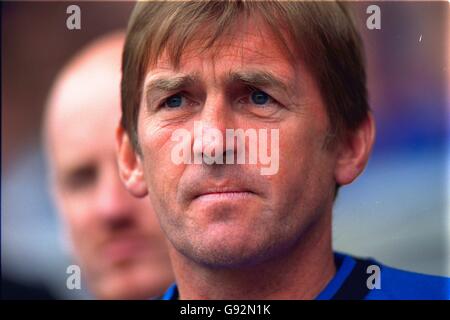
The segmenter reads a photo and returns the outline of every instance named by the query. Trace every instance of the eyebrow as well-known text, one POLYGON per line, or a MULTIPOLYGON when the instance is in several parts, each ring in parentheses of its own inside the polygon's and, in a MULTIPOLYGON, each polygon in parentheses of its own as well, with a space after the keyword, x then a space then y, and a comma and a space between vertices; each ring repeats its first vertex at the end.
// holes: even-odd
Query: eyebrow
POLYGON ((241 82, 245 84, 250 86, 261 87, 272 87, 276 89, 279 89, 287 93, 290 87, 282 80, 270 72, 258 70, 249 70, 247 71, 236 71, 230 72, 228 78, 228 82, 232 83, 233 82, 241 82))
MULTIPOLYGON (((230 71, 225 79, 227 83, 240 82, 252 87, 271 87, 282 91, 289 94, 289 86, 281 79, 270 72, 261 70, 243 70, 241 71, 230 71)), ((160 76, 150 80, 148 82, 145 86, 145 96, 147 100, 152 96, 156 96, 158 92, 174 92, 191 86, 195 83, 201 82, 200 77, 196 74, 180 74, 178 75, 174 75, 160 76)))
POLYGON ((198 76, 194 75, 176 75, 174 76, 163 76, 150 80, 146 85, 145 89, 146 97, 148 97, 156 91, 163 91, 167 92, 176 91, 189 86, 196 82, 200 81, 199 80, 198 76))

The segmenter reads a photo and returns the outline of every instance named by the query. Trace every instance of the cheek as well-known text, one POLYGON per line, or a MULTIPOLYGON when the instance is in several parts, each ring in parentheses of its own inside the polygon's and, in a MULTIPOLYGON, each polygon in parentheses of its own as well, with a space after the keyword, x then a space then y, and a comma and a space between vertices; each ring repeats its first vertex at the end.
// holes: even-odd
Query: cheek
POLYGON ((92 197, 80 195, 71 199, 70 207, 65 212, 66 224, 72 248, 74 251, 74 257, 81 263, 82 267, 87 267, 90 271, 93 267, 100 268, 102 264, 102 258, 99 257, 99 244, 105 239, 105 231, 100 217, 95 210, 95 206, 92 200, 92 197))
POLYGON ((66 195, 60 203, 61 210, 60 211, 64 221, 71 233, 73 239, 79 242, 86 238, 91 238, 94 233, 95 236, 96 214, 92 201, 93 197, 89 195, 83 195, 66 195))
POLYGON ((173 148, 177 142, 171 140, 174 129, 165 127, 153 121, 143 119, 140 123, 138 134, 139 134, 139 141, 142 153, 144 177, 147 182, 150 198, 157 206, 157 202, 166 199, 174 199, 174 195, 179 181, 184 171, 185 165, 181 164, 177 165, 171 160, 171 153, 173 148))
POLYGON ((326 128, 321 125, 317 125, 312 121, 304 121, 308 119, 295 119, 285 124, 280 130, 280 164, 279 173, 273 179, 273 183, 278 185, 280 192, 280 196, 285 198, 289 195, 294 199, 299 199, 308 196, 306 193, 317 192, 332 175, 329 153, 323 147, 323 143, 326 132, 326 128))
MULTIPOLYGON (((294 173, 304 172, 305 175, 309 171, 310 167, 316 160, 316 155, 320 148, 317 137, 318 134, 315 129, 292 123, 287 123, 280 131, 280 172, 284 177, 288 178, 294 175, 294 173)), ((307 177, 300 177, 301 180, 307 177)))

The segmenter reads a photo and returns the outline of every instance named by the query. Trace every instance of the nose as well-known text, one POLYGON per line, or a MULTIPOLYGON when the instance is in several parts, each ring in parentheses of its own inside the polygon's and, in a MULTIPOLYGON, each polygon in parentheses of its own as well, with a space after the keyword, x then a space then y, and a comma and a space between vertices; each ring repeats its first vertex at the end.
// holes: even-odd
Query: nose
POLYGON ((194 163, 219 164, 225 163, 227 155, 234 155, 235 151, 234 142, 232 146, 226 141, 227 129, 233 129, 235 124, 235 119, 231 108, 225 98, 222 95, 218 94, 207 98, 207 99, 200 115, 194 123, 194 136, 193 145, 194 163))
POLYGON ((114 171, 111 167, 109 170, 103 170, 96 193, 95 198, 96 212, 104 221, 114 225, 121 225, 125 223, 130 222, 133 216, 133 199, 122 184, 118 175, 117 168, 114 171))

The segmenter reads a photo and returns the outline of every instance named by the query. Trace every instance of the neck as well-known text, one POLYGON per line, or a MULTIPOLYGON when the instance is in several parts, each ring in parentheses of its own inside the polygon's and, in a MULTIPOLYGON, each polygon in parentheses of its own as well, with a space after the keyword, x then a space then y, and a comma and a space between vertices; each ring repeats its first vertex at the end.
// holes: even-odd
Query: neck
POLYGON ((213 299, 217 300, 228 299, 314 299, 326 286, 336 272, 332 248, 331 233, 331 209, 330 212, 321 216, 306 229, 297 243, 294 247, 281 254, 254 266, 238 269, 211 269, 196 263, 179 253, 172 246, 170 250, 173 267, 177 283, 180 299, 213 299))

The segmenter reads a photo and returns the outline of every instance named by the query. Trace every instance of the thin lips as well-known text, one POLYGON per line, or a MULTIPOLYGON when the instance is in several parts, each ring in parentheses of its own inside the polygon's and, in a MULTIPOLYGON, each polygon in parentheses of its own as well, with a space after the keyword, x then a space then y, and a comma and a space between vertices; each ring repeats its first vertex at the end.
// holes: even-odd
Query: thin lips
POLYGON ((202 188, 197 192, 194 195, 194 199, 204 195, 212 194, 225 193, 254 193, 253 191, 246 188, 240 187, 228 186, 218 187, 214 186, 212 187, 206 187, 202 188))

